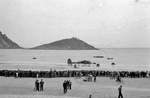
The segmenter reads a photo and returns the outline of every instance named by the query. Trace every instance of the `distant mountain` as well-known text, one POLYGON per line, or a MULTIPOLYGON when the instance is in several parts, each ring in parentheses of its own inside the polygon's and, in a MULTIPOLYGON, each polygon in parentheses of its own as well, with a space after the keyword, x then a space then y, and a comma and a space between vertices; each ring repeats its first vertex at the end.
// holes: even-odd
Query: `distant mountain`
POLYGON ((32 48, 33 49, 40 49, 55 50, 99 50, 93 46, 92 46, 81 40, 76 38, 71 38, 69 39, 65 39, 57 41, 51 43, 45 44, 32 48))
POLYGON ((1 30, 0 33, 0 49, 20 49, 21 47, 17 44, 11 40, 4 34, 2 34, 1 30))

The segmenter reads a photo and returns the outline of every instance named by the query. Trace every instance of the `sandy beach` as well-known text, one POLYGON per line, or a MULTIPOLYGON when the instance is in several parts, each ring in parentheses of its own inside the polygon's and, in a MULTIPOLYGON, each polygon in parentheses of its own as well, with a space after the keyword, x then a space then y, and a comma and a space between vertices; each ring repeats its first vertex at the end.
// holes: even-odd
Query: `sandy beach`
POLYGON ((111 79, 108 77, 97 77, 97 82, 83 82, 83 77, 81 78, 44 78, 44 83, 45 81, 44 88, 44 92, 33 91, 35 79, 37 78, 17 78, 17 79, 13 77, 0 77, 1 82, 0 85, 0 98, 88 98, 91 93, 92 97, 93 98, 117 98, 118 94, 118 88, 121 84, 123 87, 123 94, 124 98, 150 98, 150 93, 149 95, 150 89, 150 84, 149 86, 150 80, 149 78, 135 78, 137 79, 126 78, 122 79, 126 82, 124 84, 116 83, 115 80, 111 79), (68 94, 63 94, 63 89, 62 84, 64 80, 65 80, 68 79, 72 81, 72 90, 70 90, 66 93, 68 94))

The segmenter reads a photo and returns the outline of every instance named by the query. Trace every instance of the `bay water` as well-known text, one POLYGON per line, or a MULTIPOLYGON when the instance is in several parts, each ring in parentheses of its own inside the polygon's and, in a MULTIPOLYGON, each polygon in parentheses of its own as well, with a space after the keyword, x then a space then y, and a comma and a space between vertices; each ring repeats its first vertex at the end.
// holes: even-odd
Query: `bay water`
MULTIPOLYGON (((0 69, 4 69, 15 70, 19 69, 26 70, 50 70, 51 68, 55 69, 59 69, 67 67, 67 61, 69 57, 73 62, 75 62, 84 60, 88 60, 92 62, 92 63, 100 64, 100 68, 94 67, 90 68, 98 69, 118 70, 150 70, 150 49, 148 48, 103 48, 99 50, 36 50, 16 49, 1 49, 0 52, 0 69), (103 56, 103 58, 95 58, 92 56, 103 56), (114 61, 115 65, 111 65, 114 61), (111 59, 107 60, 109 59, 107 58, 113 58, 111 59)), ((92 64, 91 66, 95 66, 96 65, 92 64)))

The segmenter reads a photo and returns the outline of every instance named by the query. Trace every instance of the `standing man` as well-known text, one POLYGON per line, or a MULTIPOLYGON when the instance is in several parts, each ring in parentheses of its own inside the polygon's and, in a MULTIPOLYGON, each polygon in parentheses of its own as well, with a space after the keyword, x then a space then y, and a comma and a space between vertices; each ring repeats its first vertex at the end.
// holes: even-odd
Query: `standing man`
POLYGON ((92 98, 92 95, 90 95, 89 98, 92 98))
POLYGON ((67 84, 65 80, 63 84, 64 94, 67 93, 67 84))
POLYGON ((71 90, 72 83, 69 79, 69 89, 71 90))
POLYGON ((41 79, 40 84, 40 91, 43 91, 43 87, 44 83, 43 79, 41 79))
POLYGON ((118 89, 119 93, 118 98, 123 98, 122 91, 122 84, 118 89))
POLYGON ((66 81, 67 89, 69 89, 69 80, 66 81))
POLYGON ((18 78, 18 72, 16 72, 16 78, 18 78))
POLYGON ((96 82, 96 75, 94 75, 94 82, 96 82))
POLYGON ((36 91, 39 91, 39 82, 36 78, 35 84, 36 88, 36 91))

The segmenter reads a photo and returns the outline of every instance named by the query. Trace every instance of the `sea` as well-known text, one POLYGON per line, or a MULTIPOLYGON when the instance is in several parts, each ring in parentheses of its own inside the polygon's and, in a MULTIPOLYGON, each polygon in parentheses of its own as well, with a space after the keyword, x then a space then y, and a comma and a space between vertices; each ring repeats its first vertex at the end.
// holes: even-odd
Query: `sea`
MULTIPOLYGON (((76 62, 80 61, 85 60, 91 61, 93 63, 90 65, 84 66, 84 68, 99 70, 129 70, 142 71, 140 70, 146 71, 150 71, 150 48, 103 48, 99 50, 37 50, 17 49, 1 49, 0 52, 0 69, 3 70, 19 70, 17 69, 24 70, 54 70, 52 69, 59 70, 65 70, 65 68, 68 68, 67 60, 70 58, 72 61, 72 62, 76 62), (100 67, 96 67, 96 64, 100 64, 100 67), (96 58, 93 56, 102 56, 97 58, 96 58), (111 64, 114 63, 114 65, 111 64)), ((74 69, 73 66, 72 69, 74 69)), ((83 68, 82 66, 81 70, 83 68)))

